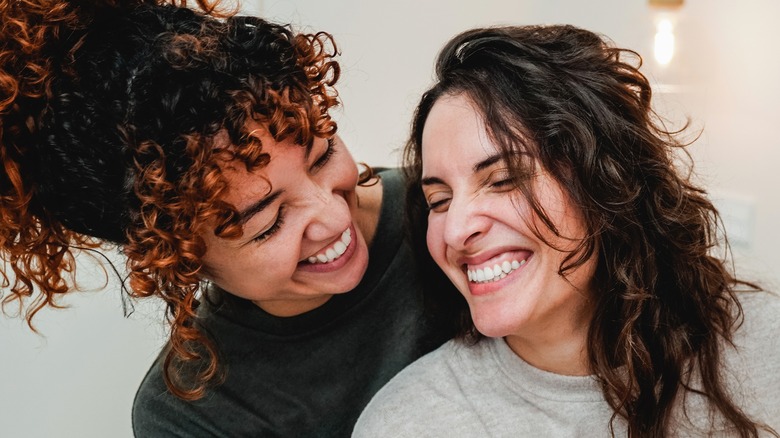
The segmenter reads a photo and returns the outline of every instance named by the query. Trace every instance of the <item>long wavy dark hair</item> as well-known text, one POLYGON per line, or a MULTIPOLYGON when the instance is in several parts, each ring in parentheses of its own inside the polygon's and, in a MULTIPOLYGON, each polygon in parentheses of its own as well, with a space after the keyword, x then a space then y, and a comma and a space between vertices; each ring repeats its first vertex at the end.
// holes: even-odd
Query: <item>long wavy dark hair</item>
MULTIPOLYGON (((721 376, 722 341, 730 343, 743 315, 734 288, 759 289, 755 285, 737 280, 725 261, 712 255, 718 244, 719 214, 702 189, 680 167, 678 156, 688 157, 678 132, 669 132, 651 108, 651 85, 639 70, 642 58, 634 52, 617 48, 597 34, 570 26, 527 26, 475 29, 456 36, 441 50, 436 63, 436 83, 422 98, 413 121, 413 131, 404 155, 409 182, 409 221, 424 224, 427 213, 420 186, 422 135, 426 119, 435 102, 444 95, 464 95, 473 103, 516 180, 516 187, 528 200, 535 213, 552 232, 558 234, 527 182, 528 154, 553 177, 581 210, 588 236, 562 262, 558 274, 563 275, 595 256, 597 261, 592 300, 595 308, 587 339, 589 364, 614 412, 609 426, 613 432, 616 417, 627 420, 629 437, 666 437, 677 397, 690 390, 701 395, 743 436, 756 436, 760 426, 749 419, 729 396, 721 376), (692 373, 701 376, 701 388, 688 386, 692 373)), ((465 301, 461 297, 436 295, 436 282, 447 281, 441 272, 427 276, 435 310, 461 321, 461 336, 479 338, 465 301)), ((412 239, 428 274, 437 271, 424 246, 426 229, 422 227, 412 239)))
POLYGON ((287 137, 308 148, 315 138, 333 135, 337 128, 327 111, 338 102, 333 86, 339 75, 335 46, 329 34, 294 34, 288 27, 216 10, 215 2, 196 0, 197 9, 186 8, 186 0, 108 0, 87 2, 55 0, 0 0, 0 158, 4 170, 0 175, 0 255, 4 263, 0 283, 9 292, 2 298, 3 310, 15 303, 32 327, 32 318, 43 306, 58 306, 58 297, 73 290, 74 254, 84 248, 96 248, 103 242, 116 243, 127 257, 130 290, 135 297, 158 296, 166 300, 171 333, 164 369, 166 383, 174 394, 190 400, 202 396, 207 383, 218 379, 217 349, 197 325, 195 315, 205 245, 199 234, 210 227, 219 237, 236 238, 243 233, 234 208, 222 201, 228 187, 220 169, 226 160, 240 160, 250 169, 261 167, 270 159, 257 138, 247 131, 247 120, 260 122, 278 142, 287 137), (182 376, 181 369, 196 369, 196 373, 182 376))

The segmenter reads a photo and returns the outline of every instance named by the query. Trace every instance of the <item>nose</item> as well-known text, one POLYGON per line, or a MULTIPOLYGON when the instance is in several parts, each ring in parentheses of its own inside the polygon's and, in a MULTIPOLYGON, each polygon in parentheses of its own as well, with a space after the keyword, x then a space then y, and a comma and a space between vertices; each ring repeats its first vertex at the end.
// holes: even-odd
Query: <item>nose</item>
POLYGON ((316 184, 312 184, 309 201, 311 210, 311 219, 305 230, 305 238, 311 241, 317 242, 331 240, 342 232, 349 226, 352 221, 352 216, 346 198, 349 194, 344 191, 321 186, 316 184))
POLYGON ((484 207, 477 198, 458 198, 454 197, 451 201, 445 217, 444 230, 444 240, 447 245, 456 250, 465 250, 471 245, 477 242, 489 229, 491 223, 484 210, 484 207))

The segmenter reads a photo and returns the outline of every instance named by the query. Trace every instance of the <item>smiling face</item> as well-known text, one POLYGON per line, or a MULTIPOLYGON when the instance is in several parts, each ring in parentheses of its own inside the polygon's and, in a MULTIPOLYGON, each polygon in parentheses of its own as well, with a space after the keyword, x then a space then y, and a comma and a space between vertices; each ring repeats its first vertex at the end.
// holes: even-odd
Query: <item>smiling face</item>
POLYGON ((501 337, 528 346, 539 341, 556 342, 587 329, 590 316, 588 309, 589 283, 594 276, 595 262, 593 258, 561 277, 558 272, 565 257, 585 235, 584 225, 578 210, 570 202, 558 183, 539 167, 527 181, 544 210, 560 233, 558 237, 534 215, 528 202, 513 185, 499 150, 488 137, 481 117, 467 97, 445 95, 435 103, 426 120, 422 138, 422 182, 424 195, 430 208, 427 241, 432 257, 466 298, 476 328, 486 336, 501 337), (533 233, 536 228, 544 239, 533 233))
POLYGON ((254 302, 269 313, 279 316, 291 316, 311 310, 325 303, 332 295, 350 291, 359 283, 367 267, 368 252, 365 240, 353 219, 352 212, 356 207, 355 189, 358 177, 357 166, 338 136, 329 140, 316 138, 308 155, 305 148, 287 141, 277 143, 268 134, 259 134, 265 152, 270 155, 270 162, 260 169, 249 171, 240 163, 230 163, 222 169, 230 185, 226 201, 232 204, 241 216, 244 229, 243 236, 237 239, 219 238, 210 230, 202 234, 208 249, 203 260, 207 278, 226 291, 254 302))

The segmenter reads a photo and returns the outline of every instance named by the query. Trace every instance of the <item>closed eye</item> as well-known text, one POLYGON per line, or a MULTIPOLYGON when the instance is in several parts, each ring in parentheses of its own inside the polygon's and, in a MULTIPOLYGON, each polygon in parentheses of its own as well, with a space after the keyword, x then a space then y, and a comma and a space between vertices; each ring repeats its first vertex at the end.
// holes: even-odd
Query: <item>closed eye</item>
POLYGON ((508 179, 504 179, 497 181, 491 183, 491 187, 496 188, 503 188, 513 184, 513 179, 509 178, 508 179))
POLYGON ((442 212, 446 211, 452 198, 452 192, 448 189, 441 185, 433 187, 427 185, 424 194, 427 210, 430 212, 442 212))
POLYGON ((428 176, 421 179, 422 192, 425 199, 427 210, 430 212, 439 212, 446 211, 446 208, 451 198, 451 191, 445 182, 441 178, 433 176, 428 176))
POLYGON ((428 203, 427 204, 427 208, 429 212, 441 212, 446 211, 448 205, 451 198, 447 198, 428 203))
POLYGON ((263 242, 271 237, 280 229, 284 222, 284 210, 281 206, 274 221, 274 222, 271 226, 261 233, 253 238, 252 238, 250 242, 263 242))
POLYGON ((492 171, 483 183, 483 185, 492 189, 496 189, 499 191, 505 191, 514 189, 516 184, 517 180, 507 168, 501 168, 492 171))
POLYGON ((331 137, 327 139, 327 148, 323 153, 310 167, 310 172, 316 172, 327 164, 335 153, 336 152, 335 143, 335 138, 331 137))

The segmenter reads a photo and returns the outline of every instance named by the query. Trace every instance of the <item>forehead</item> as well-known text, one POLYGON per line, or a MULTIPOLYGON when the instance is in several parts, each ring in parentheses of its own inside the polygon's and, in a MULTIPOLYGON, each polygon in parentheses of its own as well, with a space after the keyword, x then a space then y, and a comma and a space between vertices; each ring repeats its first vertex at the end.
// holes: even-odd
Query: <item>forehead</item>
POLYGON ((439 167, 439 165, 456 166, 463 164, 471 165, 475 161, 481 160, 496 153, 498 149, 488 135, 482 116, 472 101, 463 95, 452 96, 446 95, 438 99, 432 108, 425 122, 422 138, 422 156, 423 168, 439 167))
POLYGON ((518 170, 530 170, 541 164, 539 160, 539 146, 530 139, 531 133, 527 129, 525 123, 515 114, 509 113, 494 123, 487 122, 482 109, 466 93, 456 95, 444 95, 435 102, 426 119, 422 134, 421 157, 423 172, 438 165, 454 168, 459 165, 466 165, 469 160, 473 165, 489 157, 500 155, 509 161, 504 163, 518 170), (505 140, 500 142, 496 141, 493 132, 505 140))
POLYGON ((273 191, 285 187, 298 178, 300 172, 305 171, 308 150, 305 146, 298 145, 289 140, 277 142, 269 134, 256 131, 251 134, 261 140, 262 152, 269 155, 269 161, 264 165, 250 169, 240 160, 223 161, 219 166, 224 180, 227 184, 227 193, 223 199, 238 209, 267 195, 273 191))

